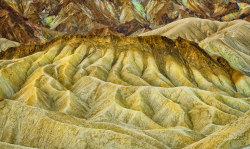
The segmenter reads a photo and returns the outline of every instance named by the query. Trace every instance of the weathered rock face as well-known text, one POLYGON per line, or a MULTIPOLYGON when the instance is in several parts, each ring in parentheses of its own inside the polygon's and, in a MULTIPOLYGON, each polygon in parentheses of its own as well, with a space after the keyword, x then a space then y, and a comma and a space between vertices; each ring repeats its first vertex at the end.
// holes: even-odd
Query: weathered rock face
POLYGON ((140 29, 144 31, 148 29, 154 29, 162 25, 164 25, 179 19, 190 17, 196 17, 222 21, 229 21, 237 19, 244 19, 249 21, 249 12, 250 10, 249 3, 243 1, 217 0, 210 1, 204 0, 136 0, 60 0, 17 0, 5 0, 11 7, 24 16, 41 27, 45 27, 60 32, 84 34, 94 29, 109 27, 117 31, 126 35, 130 35, 140 29))
POLYGON ((40 42, 41 32, 41 31, 38 26, 37 26, 17 12, 10 7, 4 0, 0 0, 0 38, 4 38, 8 39, 12 41, 15 41, 23 43, 33 43, 40 42))
POLYGON ((18 42, 11 41, 4 38, 0 38, 0 52, 5 50, 9 48, 10 47, 16 47, 20 45, 18 42))
POLYGON ((24 46, 17 48, 11 48, 1 53, 0 70, 0 119, 0 146, 6 147, 57 148, 159 148, 208 148, 212 147, 233 148, 249 144, 250 117, 249 113, 250 77, 232 68, 222 57, 220 63, 214 60, 195 44, 180 38, 174 41, 167 38, 158 36, 138 37, 127 37, 107 36, 103 37, 89 36, 72 36, 68 35, 41 46, 24 46))
MULTIPOLYGON (((190 146, 185 147, 185 149, 201 148, 238 148, 239 145, 246 141, 249 142, 250 132, 250 130, 249 126, 247 126, 250 122, 250 116, 249 118, 250 112, 249 110, 246 114, 234 122, 226 126, 212 134, 202 140, 190 145, 190 146), (240 137, 237 134, 238 133, 240 133, 245 134, 240 137), (230 142, 230 146, 229 144, 230 142)), ((249 144, 248 142, 248 145, 247 145, 241 148, 249 148, 249 144)))
POLYGON ((236 19, 244 19, 249 21, 249 13, 250 9, 249 5, 249 1, 243 0, 238 0, 237 2, 234 0, 227 0, 229 1, 221 0, 208 0, 210 1, 204 0, 175 0, 177 1, 181 4, 187 7, 187 9, 200 15, 201 15, 201 18, 210 18, 215 20, 224 21, 230 21, 236 19))
POLYGON ((250 33, 250 23, 246 21, 238 20, 230 22, 224 22, 212 21, 205 19, 191 18, 187 18, 169 24, 160 28, 141 34, 141 36, 159 35, 169 37, 167 38, 176 39, 179 37, 192 41, 199 43, 199 46, 203 48, 214 60, 219 60, 218 57, 222 57, 229 62, 229 63, 233 68, 238 70, 246 74, 250 75, 250 41, 249 43, 250 36, 249 31, 250 33))

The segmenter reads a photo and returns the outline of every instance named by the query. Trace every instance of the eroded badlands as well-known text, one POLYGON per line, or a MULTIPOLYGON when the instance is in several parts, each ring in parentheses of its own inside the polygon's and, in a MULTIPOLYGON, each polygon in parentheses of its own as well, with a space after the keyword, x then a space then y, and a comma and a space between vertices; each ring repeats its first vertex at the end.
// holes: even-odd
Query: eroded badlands
POLYGON ((0 148, 110 148, 150 148, 234 148, 244 146, 250 143, 250 115, 249 111, 250 81, 249 76, 240 70, 233 69, 226 60, 221 57, 216 59, 211 57, 195 44, 180 38, 174 41, 167 38, 158 36, 138 37, 117 37, 113 36, 99 37, 85 37, 68 35, 39 47, 26 47, 12 48, 0 54, 0 111, 0 148))

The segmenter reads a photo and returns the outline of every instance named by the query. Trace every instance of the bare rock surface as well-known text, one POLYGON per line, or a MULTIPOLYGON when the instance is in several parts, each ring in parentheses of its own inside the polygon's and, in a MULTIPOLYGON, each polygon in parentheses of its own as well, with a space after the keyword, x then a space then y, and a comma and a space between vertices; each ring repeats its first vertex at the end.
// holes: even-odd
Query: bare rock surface
POLYGON ((202 148, 232 148, 244 146, 250 143, 249 136, 250 80, 249 76, 231 67, 224 58, 220 58, 220 62, 216 61, 196 44, 180 38, 174 40, 164 37, 158 36, 138 37, 108 36, 99 37, 95 36, 67 35, 40 46, 23 46, 9 49, 0 53, 0 147, 21 148, 125 148, 150 148, 202 148))
POLYGON ((11 41, 7 39, 3 38, 0 38, 0 52, 5 50, 11 47, 16 47, 20 45, 18 42, 11 41))
POLYGON ((230 22, 225 22, 213 21, 205 19, 193 18, 187 18, 169 24, 160 28, 141 34, 141 36, 159 35, 169 37, 167 38, 176 39, 179 37, 183 38, 187 40, 192 41, 199 43, 199 46, 205 50, 213 59, 218 60, 218 57, 222 57, 227 60, 232 67, 246 74, 250 75, 250 41, 249 43, 250 36, 249 31, 250 33, 250 23, 246 21, 241 20, 237 20, 230 22))
MULTIPOLYGON (((28 27, 22 32, 28 34, 29 38, 34 37, 33 31, 40 31, 39 37, 36 32, 35 36, 42 40, 49 39, 43 36, 40 27, 48 28, 51 32, 58 31, 56 32, 85 34, 92 30, 104 28, 108 27, 116 31, 125 35, 140 34, 136 31, 141 30, 140 33, 145 32, 184 18, 194 17, 213 20, 221 21, 225 22, 242 19, 250 22, 250 5, 249 1, 235 0, 1 0, 1 3, 4 3, 4 9, 9 7, 15 11, 18 15, 22 16, 31 28, 28 27), (37 25, 38 29, 34 29, 37 25)), ((17 34, 24 28, 15 28, 17 34)), ((27 40, 23 40, 19 38, 22 42, 26 42, 27 40)), ((12 40, 9 35, 8 39, 12 40)))

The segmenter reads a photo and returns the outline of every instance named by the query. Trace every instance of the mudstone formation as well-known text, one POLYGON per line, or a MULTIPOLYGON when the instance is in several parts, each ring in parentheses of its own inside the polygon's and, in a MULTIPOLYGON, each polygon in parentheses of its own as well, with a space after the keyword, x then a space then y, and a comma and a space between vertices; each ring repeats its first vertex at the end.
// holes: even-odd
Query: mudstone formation
POLYGON ((0 0, 0 37, 26 44, 43 42, 54 38, 60 35, 67 33, 87 34, 98 29, 104 29, 108 28, 114 32, 117 32, 126 35, 137 35, 165 25, 180 19, 192 17, 214 20, 221 21, 229 21, 241 19, 249 21, 250 6, 249 0, 177 0, 0 0))
POLYGON ((0 0, 0 149, 79 149, 131 149, 223 149, 249 148, 250 140, 250 25, 250 9, 248 0, 110 0, 0 0))
POLYGON ((248 145, 250 136, 249 89, 250 79, 248 75, 240 70, 234 69, 222 56, 218 62, 196 44, 181 38, 174 40, 160 36, 131 37, 105 36, 101 37, 76 35, 65 35, 41 46, 23 46, 16 48, 12 48, 0 53, 1 60, 0 65, 0 148, 131 148, 203 148, 235 148, 248 145))

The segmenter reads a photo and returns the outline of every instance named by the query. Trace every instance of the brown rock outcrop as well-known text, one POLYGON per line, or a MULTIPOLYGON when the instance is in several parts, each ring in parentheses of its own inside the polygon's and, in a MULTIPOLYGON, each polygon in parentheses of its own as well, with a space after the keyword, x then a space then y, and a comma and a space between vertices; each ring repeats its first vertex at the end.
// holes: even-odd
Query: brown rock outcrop
POLYGON ((61 1, 57 0, 27 0, 23 1, 17 0, 6 0, 7 3, 16 11, 30 21, 40 26, 38 27, 44 27, 59 32, 70 33, 85 34, 92 30, 104 28, 108 27, 116 31, 125 35, 133 35, 138 33, 137 30, 144 31, 150 29, 155 29, 180 19, 192 17, 203 18, 220 21, 230 21, 239 19, 243 19, 249 22, 249 17, 250 7, 249 2, 241 1, 236 1, 214 0, 210 1, 204 0, 129 0, 84 0, 65 0, 61 1))
POLYGON ((41 31, 38 26, 33 23, 14 10, 3 0, 0 0, 0 38, 5 38, 10 40, 22 43, 26 43, 33 44, 39 42, 42 35, 41 31))

